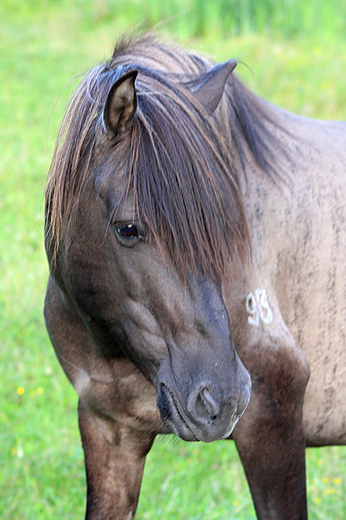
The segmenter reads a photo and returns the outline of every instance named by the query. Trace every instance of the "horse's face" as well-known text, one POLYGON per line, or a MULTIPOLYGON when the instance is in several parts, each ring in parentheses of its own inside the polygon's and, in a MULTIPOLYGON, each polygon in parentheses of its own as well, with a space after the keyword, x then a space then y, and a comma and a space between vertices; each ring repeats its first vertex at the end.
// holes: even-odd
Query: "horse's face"
POLYGON ((135 72, 129 72, 119 79, 111 89, 105 108, 104 115, 107 132, 101 132, 98 146, 87 181, 71 214, 64 241, 64 263, 70 289, 74 299, 84 315, 86 324, 104 356, 111 358, 124 355, 131 360, 157 389, 157 402, 161 417, 168 430, 187 440, 211 441, 229 436, 248 403, 250 396, 250 377, 237 354, 232 341, 227 313, 221 294, 221 287, 196 267, 187 270, 183 276, 162 242, 160 244, 137 214, 130 183, 124 191, 121 168, 125 160, 119 159, 121 149, 126 150, 126 141, 136 109, 135 72))
POLYGON ((201 274, 191 272, 185 280, 181 278, 168 256, 151 241, 144 224, 137 219, 133 212, 133 205, 129 201, 113 216, 111 226, 107 214, 107 203, 95 191, 90 183, 80 200, 80 204, 66 237, 66 268, 73 296, 85 316, 85 321, 104 355, 111 357, 126 355, 157 389, 157 402, 161 417, 168 430, 187 440, 211 441, 229 436, 248 403, 250 395, 250 378, 233 346, 227 312, 218 286, 201 274), (93 207, 92 213, 85 208, 93 207))

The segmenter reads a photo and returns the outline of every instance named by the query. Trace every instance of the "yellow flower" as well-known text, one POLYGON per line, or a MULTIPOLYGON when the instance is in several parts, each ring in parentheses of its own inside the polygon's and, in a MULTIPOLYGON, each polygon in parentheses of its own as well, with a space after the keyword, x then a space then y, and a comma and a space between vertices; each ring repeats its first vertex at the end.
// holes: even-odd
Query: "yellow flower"
POLYGON ((336 485, 341 485, 342 483, 342 479, 339 477, 337 477, 333 479, 333 483, 336 485))
POLYGON ((314 502, 318 505, 320 505, 322 501, 321 498, 317 497, 314 499, 314 502))
POLYGON ((328 477, 322 477, 322 483, 324 484, 328 483, 329 480, 328 477))
POLYGON ((19 446, 18 448, 14 447, 11 448, 10 452, 13 457, 16 456, 19 458, 23 458, 24 454, 24 452, 23 448, 19 446))
POLYGON ((335 494, 336 490, 333 488, 327 488, 324 493, 327 495, 330 495, 335 494))
POLYGON ((22 395, 25 393, 25 389, 22 387, 18 387, 17 390, 17 394, 21 396, 22 395))
POLYGON ((42 395, 44 393, 44 389, 42 387, 38 387, 40 388, 37 388, 37 393, 38 395, 42 395))

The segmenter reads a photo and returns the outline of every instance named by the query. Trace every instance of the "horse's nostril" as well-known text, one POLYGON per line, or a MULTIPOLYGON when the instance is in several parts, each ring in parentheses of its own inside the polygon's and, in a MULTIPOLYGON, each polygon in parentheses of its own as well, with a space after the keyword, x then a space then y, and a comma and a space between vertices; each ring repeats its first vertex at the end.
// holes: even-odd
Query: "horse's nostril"
POLYGON ((220 412, 220 405, 213 397, 210 393, 208 389, 204 389, 200 392, 204 400, 205 404, 210 416, 210 418, 214 420, 219 414, 220 412))
POLYGON ((202 388, 199 392, 196 399, 196 410, 198 418, 206 420, 209 422, 213 421, 217 418, 220 413, 220 409, 221 407, 219 402, 213 397, 208 388, 202 388))

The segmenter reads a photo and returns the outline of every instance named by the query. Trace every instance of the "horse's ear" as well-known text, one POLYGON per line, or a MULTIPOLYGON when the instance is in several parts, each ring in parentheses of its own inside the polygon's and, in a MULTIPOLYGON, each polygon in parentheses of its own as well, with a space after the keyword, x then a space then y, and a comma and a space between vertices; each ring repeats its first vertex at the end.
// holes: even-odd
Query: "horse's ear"
POLYGON ((104 120, 107 130, 117 136, 121 137, 130 130, 137 107, 137 98, 135 86, 135 81, 138 74, 138 70, 131 70, 120 77, 112 86, 108 95, 104 110, 104 120))
POLYGON ((229 60, 229 61, 216 65, 193 82, 192 87, 195 98, 211 112, 214 112, 218 106, 224 91, 225 85, 228 78, 237 65, 237 61, 229 60))

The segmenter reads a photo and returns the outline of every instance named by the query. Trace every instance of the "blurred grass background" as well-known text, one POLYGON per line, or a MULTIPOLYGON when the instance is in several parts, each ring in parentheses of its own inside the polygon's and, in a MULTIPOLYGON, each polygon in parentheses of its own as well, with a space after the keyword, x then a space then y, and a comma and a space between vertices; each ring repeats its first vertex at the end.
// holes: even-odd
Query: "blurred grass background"
MULTIPOLYGON (((232 57, 240 59, 249 66, 239 64, 237 72, 250 88, 263 97, 289 110, 311 117, 346 120, 346 0, 276 0, 218 0, 113 0, 2 0, 0 7, 0 377, 0 518, 7 520, 66 518, 71 520, 83 518, 85 485, 83 458, 77 426, 76 397, 56 360, 43 324, 42 307, 48 272, 43 247, 43 194, 46 175, 59 125, 68 99, 80 73, 109 56, 116 39, 135 26, 142 31, 153 27, 195 51, 206 53, 220 61, 232 57)), ((220 442, 210 445, 188 444, 176 439, 159 438, 148 457, 137 517, 141 520, 157 518, 180 520, 223 520, 234 518, 242 520, 255 518, 250 496, 233 443, 220 442)), ((310 519, 342 520, 346 518, 345 491, 346 448, 331 448, 307 450, 308 486, 310 519)))

